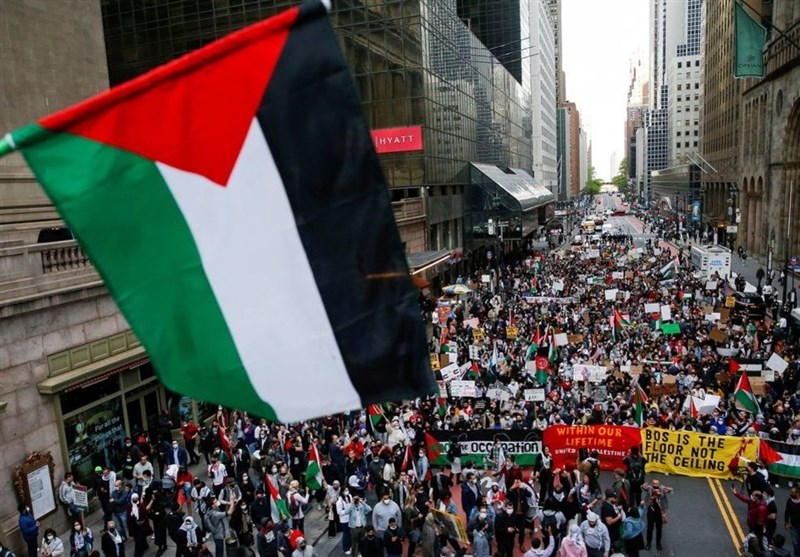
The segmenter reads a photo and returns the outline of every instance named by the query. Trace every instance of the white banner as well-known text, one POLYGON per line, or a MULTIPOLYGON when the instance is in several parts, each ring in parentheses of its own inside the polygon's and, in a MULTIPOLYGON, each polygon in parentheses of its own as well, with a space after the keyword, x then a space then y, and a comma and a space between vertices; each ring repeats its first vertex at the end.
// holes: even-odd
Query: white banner
POLYGON ((573 380, 594 383, 602 383, 606 378, 608 370, 605 366, 601 366, 582 364, 577 364, 573 366, 573 380))
POLYGON ((442 378, 445 382, 449 382, 458 379, 460 379, 461 375, 458 364, 453 363, 441 369, 440 371, 442 378))
POLYGON ((475 381, 454 380, 450 382, 450 392, 452 397, 476 397, 476 386, 475 381))
POLYGON ((525 389, 524 393, 525 401, 530 402, 543 402, 545 399, 545 392, 543 388, 539 388, 537 389, 525 389))

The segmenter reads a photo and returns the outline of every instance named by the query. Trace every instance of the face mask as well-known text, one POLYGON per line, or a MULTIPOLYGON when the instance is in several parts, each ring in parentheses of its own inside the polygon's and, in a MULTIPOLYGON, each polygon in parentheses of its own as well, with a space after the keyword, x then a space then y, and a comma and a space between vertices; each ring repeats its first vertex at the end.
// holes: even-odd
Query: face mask
POLYGON ((177 443, 173 443, 173 446, 172 444, 173 449, 178 449, 178 445, 177 443))
POLYGON ((487 513, 485 512, 480 512, 479 514, 479 518, 484 519, 487 517, 487 513))
POLYGON ((394 531, 396 531, 396 526, 391 526, 390 525, 389 530, 394 531))
POLYGON ((52 535, 48 535, 47 537, 46 535, 46 539, 49 543, 50 542, 53 540, 53 536, 52 535))
POLYGON ((242 478, 243 481, 246 481, 250 478, 247 475, 243 475, 242 478))
POLYGON ((273 474, 277 473, 277 468, 275 467, 274 466, 271 470, 271 471, 273 474))
POLYGON ((506 508, 505 511, 507 514, 511 515, 513 512, 513 508, 506 508))
POLYGON ((384 505, 389 505, 391 501, 390 499, 384 499, 383 502, 384 505))
POLYGON ((246 505, 241 505, 240 508, 242 511, 246 511, 247 508, 246 505))

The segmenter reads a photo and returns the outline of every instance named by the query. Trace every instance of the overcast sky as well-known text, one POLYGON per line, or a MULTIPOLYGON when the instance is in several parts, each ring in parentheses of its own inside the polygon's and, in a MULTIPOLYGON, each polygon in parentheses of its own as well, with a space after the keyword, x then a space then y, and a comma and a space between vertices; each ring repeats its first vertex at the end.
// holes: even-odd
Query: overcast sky
POLYGON ((592 141, 593 157, 592 163, 599 178, 611 179, 611 156, 616 150, 619 162, 623 159, 625 110, 629 80, 630 60, 638 50, 646 54, 649 29, 648 0, 562 0, 563 68, 566 74, 566 99, 575 102, 580 113, 582 124, 592 141))

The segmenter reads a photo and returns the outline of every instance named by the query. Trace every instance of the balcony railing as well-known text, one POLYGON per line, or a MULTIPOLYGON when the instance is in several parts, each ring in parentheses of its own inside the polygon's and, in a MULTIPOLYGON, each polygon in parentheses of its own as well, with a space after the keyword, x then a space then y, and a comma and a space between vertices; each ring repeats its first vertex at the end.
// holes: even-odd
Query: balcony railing
POLYGON ((73 239, 72 241, 59 242, 51 244, 43 244, 43 246, 50 248, 41 250, 41 258, 42 270, 44 274, 87 267, 91 267, 91 264, 82 250, 73 239))
POLYGON ((395 221, 399 223, 412 219, 420 219, 425 217, 424 207, 422 198, 410 198, 392 203, 395 221))

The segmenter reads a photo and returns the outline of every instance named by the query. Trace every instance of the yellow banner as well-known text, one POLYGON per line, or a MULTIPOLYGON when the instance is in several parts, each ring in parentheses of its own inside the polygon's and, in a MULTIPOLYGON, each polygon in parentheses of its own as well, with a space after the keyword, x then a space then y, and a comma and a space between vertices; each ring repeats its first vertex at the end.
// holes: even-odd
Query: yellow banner
POLYGON ((655 428, 643 428, 641 432, 642 452, 647 461, 646 471, 698 477, 712 477, 726 479, 734 477, 734 469, 738 476, 743 472, 747 462, 757 460, 757 438, 714 435, 683 431, 673 431, 655 428))

